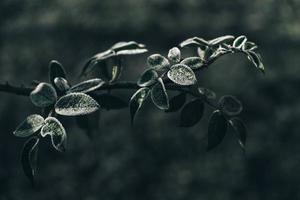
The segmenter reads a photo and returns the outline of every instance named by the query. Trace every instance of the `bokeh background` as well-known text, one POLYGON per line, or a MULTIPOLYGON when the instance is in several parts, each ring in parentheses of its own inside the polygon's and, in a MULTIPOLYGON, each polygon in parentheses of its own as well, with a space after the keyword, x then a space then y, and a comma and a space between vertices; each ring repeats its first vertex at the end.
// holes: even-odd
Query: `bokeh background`
MULTIPOLYGON (((59 60, 66 67, 71 83, 78 81, 77 77, 84 62, 92 55, 108 48, 115 42, 133 40, 146 44, 150 52, 166 54, 169 49, 188 37, 198 36, 209 39, 227 34, 239 35, 244 34, 259 45, 266 69, 266 76, 257 72, 247 59, 239 55, 228 56, 221 59, 202 75, 200 84, 216 91, 218 95, 231 94, 241 99, 245 107, 242 117, 247 123, 249 133, 245 155, 240 149, 232 131, 229 130, 223 143, 211 152, 205 152, 206 141, 202 139, 207 130, 208 114, 212 111, 207 108, 207 114, 197 126, 187 129, 178 127, 178 113, 170 114, 162 113, 149 102, 138 116, 135 126, 131 128, 128 109, 105 111, 101 111, 99 130, 94 132, 91 139, 75 125, 75 121, 70 119, 64 121, 69 136, 68 151, 64 154, 56 153, 46 139, 41 146, 39 153, 38 185, 34 189, 23 174, 19 160, 20 153, 24 140, 13 136, 12 131, 28 114, 40 112, 30 102, 28 98, 2 93, 0 103, 0 200, 46 199, 123 200, 145 199, 158 200, 178 200, 209 199, 224 200, 245 199, 269 200, 282 199, 300 199, 300 136, 299 132, 300 106, 299 86, 300 82, 300 22, 300 2, 296 0, 254 0, 250 1, 238 0, 227 1, 197 0, 125 0, 121 1, 107 0, 53 0, 49 1, 33 0, 0 0, 0 82, 8 81, 13 84, 23 84, 28 85, 34 80, 47 81, 48 62, 53 59, 59 60)), ((122 80, 135 80, 145 68, 147 54, 128 58, 122 80)), ((112 92, 127 99, 134 91, 112 92)))

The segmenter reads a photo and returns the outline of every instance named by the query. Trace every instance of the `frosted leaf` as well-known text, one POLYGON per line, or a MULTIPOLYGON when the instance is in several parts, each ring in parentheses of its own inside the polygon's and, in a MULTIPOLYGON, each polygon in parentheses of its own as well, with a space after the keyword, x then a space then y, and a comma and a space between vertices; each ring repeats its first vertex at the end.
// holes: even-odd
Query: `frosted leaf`
POLYGON ((71 87, 68 92, 69 93, 73 93, 77 92, 86 93, 93 91, 99 88, 105 83, 102 79, 96 78, 95 79, 91 79, 86 81, 84 81, 71 87))
POLYGON ((209 44, 214 46, 219 45, 223 43, 226 43, 231 41, 234 40, 235 37, 231 35, 228 35, 224 36, 218 37, 209 41, 209 44))
POLYGON ((234 116, 240 114, 242 112, 243 108, 242 104, 238 99, 233 96, 229 95, 225 95, 221 97, 218 104, 223 113, 224 113, 230 116, 234 116))
POLYGON ((135 92, 132 96, 130 100, 129 107, 130 107, 131 123, 133 123, 134 118, 147 98, 149 94, 149 88, 141 88, 135 92))
POLYGON ((44 118, 41 116, 37 114, 35 114, 28 116, 16 129, 13 133, 16 136, 21 137, 25 137, 29 136, 33 134, 41 128, 44 122, 44 118))
POLYGON ((173 48, 169 50, 168 57, 168 58, 174 62, 179 62, 181 58, 181 54, 180 50, 176 47, 173 47, 173 48))
POLYGON ((169 108, 169 99, 163 82, 161 78, 159 78, 157 83, 152 87, 151 92, 151 97, 153 102, 159 109, 166 110, 169 108))
POLYGON ((165 70, 163 69, 169 68, 170 64, 168 60, 168 59, 163 56, 159 54, 154 54, 150 56, 149 56, 147 60, 148 65, 153 69, 158 71, 165 70))
POLYGON ((55 60, 52 60, 49 64, 49 78, 50 84, 51 82, 53 86, 54 84, 54 80, 57 76, 58 77, 66 78, 66 73, 64 67, 63 68, 62 64, 55 60))
POLYGON ((39 107, 46 107, 51 105, 54 104, 57 98, 57 94, 54 87, 52 85, 43 82, 43 83, 38 84, 35 89, 31 92, 30 97, 31 100, 33 104, 39 107))
POLYGON ((66 132, 59 120, 53 117, 47 117, 45 121, 45 125, 42 127, 41 132, 42 137, 46 137, 45 136, 50 134, 53 147, 59 151, 65 151, 67 137, 66 132))
POLYGON ((147 70, 142 74, 137 82, 137 83, 140 87, 144 87, 152 85, 155 83, 158 77, 158 75, 156 71, 152 69, 149 69, 147 70))
POLYGON ((31 182, 32 185, 34 185, 34 179, 36 171, 38 147, 39 141, 40 139, 37 137, 30 137, 25 143, 22 149, 21 154, 21 162, 24 173, 28 178, 31 182))
POLYGON ((202 95, 203 95, 208 99, 215 99, 216 97, 215 91, 214 93, 212 90, 211 90, 207 88, 199 87, 201 88, 198 88, 199 93, 202 95))
POLYGON ((83 68, 81 72, 81 76, 85 75, 91 72, 94 68, 97 63, 99 63, 103 62, 107 59, 115 56, 115 52, 109 49, 103 52, 97 54, 90 58, 86 63, 83 68))
POLYGON ((199 57, 190 57, 188 58, 187 58, 181 61, 181 65, 182 64, 186 65, 192 69, 197 69, 202 67, 203 66, 203 62, 201 58, 199 57))
POLYGON ((192 85, 196 83, 196 81, 197 81, 194 73, 193 70, 186 65, 182 64, 176 64, 175 66, 174 64, 168 72, 167 75, 171 81, 172 80, 175 83, 181 85, 192 85))
POLYGON ((128 41, 130 42, 121 41, 123 42, 119 42, 113 45, 110 49, 117 51, 123 50, 126 49, 124 50, 134 49, 145 48, 145 45, 144 44, 140 44, 134 41, 128 41))
POLYGON ((248 51, 247 53, 248 55, 248 59, 253 63, 255 67, 262 71, 264 74, 264 66, 260 57, 258 54, 252 51, 248 51))
POLYGON ((233 47, 238 48, 238 49, 243 48, 243 47, 247 41, 247 37, 243 35, 242 35, 238 37, 234 40, 233 45, 233 47))
POLYGON ((62 77, 57 77, 54 79, 54 83, 56 87, 59 91, 64 92, 70 88, 69 84, 68 84, 67 80, 62 77))
POLYGON ((148 52, 148 50, 146 49, 126 49, 128 50, 123 50, 117 51, 116 55, 133 55, 140 54, 148 52))
POLYGON ((71 93, 61 97, 57 102, 55 106, 55 112, 61 115, 69 116, 73 116, 84 115, 94 112, 100 108, 99 104, 91 97, 89 95, 82 93, 71 93))
POLYGON ((208 43, 205 39, 197 37, 192 37, 194 38, 190 38, 182 42, 181 42, 179 46, 181 47, 192 46, 200 46, 204 47, 208 45, 208 43))

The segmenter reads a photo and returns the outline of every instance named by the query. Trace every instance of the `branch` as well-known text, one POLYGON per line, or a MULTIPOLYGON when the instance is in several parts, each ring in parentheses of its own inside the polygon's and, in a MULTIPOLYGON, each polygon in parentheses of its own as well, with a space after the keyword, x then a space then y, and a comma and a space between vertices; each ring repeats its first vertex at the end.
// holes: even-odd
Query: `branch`
MULTIPOLYGON (((24 85, 18 86, 14 86, 10 84, 8 82, 4 84, 0 84, 0 92, 7 93, 24 96, 29 96, 31 91, 35 88, 34 87, 22 86, 24 85)), ((95 91, 111 90, 120 89, 139 89, 140 87, 134 82, 127 82, 123 81, 125 82, 120 82, 109 84, 105 84, 95 91)), ((182 91, 187 92, 193 94, 189 91, 185 90, 185 89, 178 85, 172 84, 168 84, 167 86, 166 84, 166 89, 173 90, 182 91)))
POLYGON ((31 87, 27 87, 23 85, 19 86, 15 86, 11 85, 7 82, 4 84, 0 84, 0 92, 8 93, 18 95, 25 96, 29 96, 30 92, 35 88, 31 87))

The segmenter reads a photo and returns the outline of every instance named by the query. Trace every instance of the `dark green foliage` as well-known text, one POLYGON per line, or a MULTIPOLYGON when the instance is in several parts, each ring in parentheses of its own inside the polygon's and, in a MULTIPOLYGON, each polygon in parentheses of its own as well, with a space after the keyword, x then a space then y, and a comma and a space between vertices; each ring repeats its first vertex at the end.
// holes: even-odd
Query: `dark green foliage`
POLYGON ((166 110, 166 112, 175 112, 181 109, 184 104, 185 104, 186 100, 186 94, 182 92, 182 93, 179 94, 175 96, 169 100, 169 109, 166 110))
POLYGON ((208 140, 207 151, 208 151, 214 148, 221 143, 226 133, 228 124, 227 121, 221 112, 222 111, 217 110, 215 111, 214 111, 209 120, 208 129, 208 140))
POLYGON ((237 115, 241 113, 243 108, 241 103, 238 99, 233 96, 229 95, 224 95, 226 96, 221 97, 219 101, 219 106, 223 113, 227 114, 225 115, 233 116, 237 115))
POLYGON ((158 76, 157 72, 153 69, 147 69, 140 77, 137 82, 137 84, 141 87, 145 87, 153 85, 157 80, 158 76))
POLYGON ((151 98, 153 102, 159 109, 166 110, 169 108, 169 100, 168 95, 166 91, 166 89, 163 82, 161 78, 160 77, 157 81, 157 83, 152 87, 151 92, 151 98))
POLYGON ((22 152, 22 164, 25 173, 33 183, 34 172, 35 172, 33 155, 36 151, 39 140, 49 135, 53 146, 57 151, 64 152, 66 148, 67 136, 65 129, 55 115, 75 116, 78 127, 86 131, 90 137, 93 130, 98 128, 100 109, 113 110, 122 109, 129 106, 130 116, 132 125, 137 114, 150 94, 152 102, 161 110, 169 113, 178 111, 182 108, 180 115, 180 127, 193 127, 203 118, 205 106, 209 106, 215 110, 210 117, 208 127, 208 151, 214 148, 222 142, 227 130, 228 122, 236 132, 241 146, 245 150, 246 130, 244 123, 238 118, 230 118, 240 114, 242 110, 242 105, 240 101, 231 95, 226 95, 220 98, 217 105, 215 104, 216 94, 212 91, 204 87, 198 87, 197 72, 210 65, 224 55, 234 53, 241 53, 247 56, 257 69, 265 71, 260 56, 256 51, 257 45, 249 40, 244 36, 235 37, 230 35, 226 35, 209 40, 197 37, 190 38, 180 43, 179 47, 196 47, 198 56, 183 57, 181 49, 174 47, 169 50, 167 57, 160 54, 153 54, 147 57, 147 69, 141 74, 136 83, 118 82, 124 65, 121 59, 125 56, 139 54, 147 52, 146 46, 133 41, 116 43, 107 50, 97 54, 90 58, 83 68, 81 75, 89 75, 96 66, 100 68, 100 77, 86 80, 71 86, 66 78, 65 71, 61 64, 56 61, 51 61, 49 65, 49 78, 52 85, 44 82, 39 82, 30 94, 30 98, 34 105, 42 108, 44 118, 36 114, 28 117, 14 132, 15 136, 25 137, 36 134, 36 136, 27 141, 22 152), (137 89, 130 99, 129 103, 110 92, 114 89, 137 89), (169 101, 168 90, 180 92, 169 101), (186 103, 187 95, 193 95, 194 99, 186 103), (85 116, 92 113, 92 116, 85 116))
POLYGON ((204 111, 204 102, 200 99, 197 98, 187 103, 183 108, 181 112, 180 119, 180 126, 183 127, 189 127, 193 126, 198 123, 201 119, 203 115, 204 111))
POLYGON ((38 148, 39 138, 37 137, 32 137, 26 141, 23 147, 21 154, 21 161, 23 170, 25 174, 29 179, 31 182, 33 186, 34 184, 34 177, 36 173, 36 167, 38 148))
POLYGON ((49 64, 49 80, 52 85, 55 86, 54 79, 57 77, 61 77, 66 79, 66 73, 64 68, 61 63, 57 62, 59 61, 52 60, 49 64))
POLYGON ((132 125, 134 120, 134 119, 136 115, 140 109, 144 102, 147 98, 149 94, 150 91, 149 88, 141 88, 133 94, 130 100, 129 107, 130 107, 131 123, 132 125))
POLYGON ((241 119, 237 118, 233 118, 229 120, 230 125, 232 126, 235 132, 239 143, 242 149, 245 151, 245 147, 247 136, 247 131, 246 127, 244 123, 241 119))

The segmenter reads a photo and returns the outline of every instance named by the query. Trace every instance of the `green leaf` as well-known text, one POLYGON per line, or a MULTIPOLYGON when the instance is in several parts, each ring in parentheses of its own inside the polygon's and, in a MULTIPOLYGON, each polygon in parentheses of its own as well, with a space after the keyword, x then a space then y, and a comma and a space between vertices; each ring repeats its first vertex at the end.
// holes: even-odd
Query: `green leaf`
POLYGON ((152 84, 156 83, 158 77, 158 73, 154 70, 152 69, 148 69, 146 70, 145 70, 138 80, 137 83, 140 87, 144 87, 154 85, 152 84))
POLYGON ((97 78, 93 79, 87 80, 73 86, 69 89, 68 93, 77 93, 75 92, 87 93, 95 90, 99 88, 103 85, 106 83, 102 80, 102 79, 97 78))
POLYGON ((133 55, 142 54, 148 52, 148 50, 146 49, 127 49, 129 50, 124 50, 118 51, 117 50, 116 55, 133 55))
POLYGON ((205 54, 205 50, 201 49, 202 48, 197 48, 197 53, 201 60, 204 61, 206 57, 205 54))
POLYGON ((46 135, 50 135, 51 137, 52 144, 55 149, 59 151, 64 152, 66 148, 66 144, 67 138, 66 132, 59 120, 53 117, 47 117, 45 121, 45 125, 42 127, 41 132, 42 137, 45 137, 46 135))
POLYGON ((105 94, 99 94, 94 97, 96 101, 100 104, 102 108, 109 110, 114 109, 122 109, 128 107, 128 103, 120 98, 109 94, 103 93, 105 94))
POLYGON ((197 37, 192 37, 194 38, 190 38, 182 42, 181 42, 179 46, 182 47, 191 46, 195 46, 206 47, 208 45, 208 41, 205 40, 205 39, 197 37))
POLYGON ((199 87, 198 90, 201 95, 203 95, 208 99, 215 99, 216 97, 215 91, 214 93, 212 90, 211 90, 207 88, 199 87))
POLYGON ((13 133, 15 136, 20 137, 25 137, 29 136, 33 134, 41 128, 44 122, 44 118, 41 116, 37 114, 33 114, 33 115, 28 116, 16 129, 13 133))
POLYGON ((67 91, 70 87, 66 79, 65 79, 61 77, 56 77, 54 80, 54 84, 57 89, 61 92, 63 92, 67 91))
POLYGON ((245 146, 247 137, 247 130, 245 125, 241 119, 237 118, 233 118, 229 120, 230 125, 232 126, 237 135, 238 139, 238 141, 242 149, 245 150, 245 146))
POLYGON ((130 42, 122 41, 120 42, 119 42, 113 45, 110 49, 116 51, 126 50, 137 49, 145 48, 145 45, 143 44, 138 43, 134 41, 128 41, 130 42))
POLYGON ((192 69, 198 69, 204 66, 202 59, 199 57, 188 57, 190 58, 186 58, 180 62, 182 63, 180 64, 183 64, 191 68, 192 69))
POLYGON ((247 37, 243 35, 238 37, 234 40, 233 44, 233 48, 234 47, 238 49, 244 48, 243 47, 247 41, 247 37))
POLYGON ((129 105, 130 109, 131 120, 131 124, 133 124, 134 119, 136 115, 147 98, 149 94, 149 88, 148 88, 144 87, 146 88, 141 88, 134 93, 131 98, 130 101, 129 105))
POLYGON ((30 94, 30 98, 32 102, 35 106, 42 107, 46 107, 51 105, 55 103, 57 98, 57 94, 54 87, 51 85, 47 83, 41 83, 36 86, 36 87, 30 94))
POLYGON ((32 137, 26 141, 23 147, 21 154, 21 162, 23 170, 25 174, 29 179, 32 185, 34 185, 34 178, 36 171, 37 156, 39 139, 38 137, 32 137))
POLYGON ((55 60, 52 60, 49 64, 49 80, 52 85, 55 86, 54 81, 55 78, 57 77, 61 77, 66 79, 66 73, 64 67, 63 68, 62 64, 55 60))
POLYGON ((248 51, 248 59, 253 63, 255 67, 262 71, 264 74, 265 69, 261 59, 259 55, 256 53, 252 51, 248 51))
POLYGON ((148 50, 146 49, 144 44, 140 44, 134 41, 131 41, 127 42, 119 42, 112 46, 111 49, 112 51, 113 49, 116 53, 116 55, 130 55, 141 54, 147 52, 148 50))
POLYGON ((55 112, 58 114, 68 116, 73 116, 84 115, 89 114, 96 111, 100 108, 99 104, 91 97, 89 95, 82 93, 70 93, 60 98, 55 105, 55 112))
POLYGON ((234 116, 240 114, 243 108, 242 104, 238 99, 233 96, 229 95, 224 95, 226 96, 221 97, 218 104, 223 113, 224 113, 229 116, 234 116))
POLYGON ((245 51, 250 51, 248 50, 252 51, 258 48, 258 46, 253 42, 247 41, 243 47, 242 49, 245 51))
POLYGON ((180 64, 176 64, 171 67, 167 74, 168 78, 175 83, 181 85, 193 85, 197 82, 196 77, 192 69, 187 66, 188 65, 180 64))
POLYGON ((118 59, 114 59, 114 63, 115 62, 113 66, 112 67, 111 74, 111 78, 109 82, 111 83, 119 79, 121 75, 123 68, 123 67, 122 63, 121 58, 116 58, 118 59))
POLYGON ((218 37, 209 41, 209 44, 213 46, 216 46, 224 43, 231 42, 233 40, 234 40, 235 37, 231 35, 228 35, 224 36, 218 37))
POLYGON ((89 73, 93 70, 96 65, 103 62, 109 58, 114 57, 116 55, 114 51, 109 49, 103 52, 99 53, 95 55, 89 59, 88 60, 84 66, 81 72, 81 76, 85 75, 89 73))
POLYGON ((215 111, 214 111, 209 120, 208 129, 208 142, 207 151, 208 151, 214 148, 221 143, 226 133, 228 124, 222 113, 218 110, 217 110, 215 111))
POLYGON ((159 109, 166 110, 169 108, 169 101, 167 93, 163 82, 161 78, 157 78, 158 82, 152 87, 151 92, 151 98, 153 102, 159 109))
POLYGON ((154 54, 150 56, 149 56, 147 60, 148 65, 153 69, 157 71, 162 71, 170 67, 170 63, 169 63, 168 59, 163 56, 159 54, 154 54))
POLYGON ((168 55, 169 60, 170 60, 176 63, 179 62, 180 62, 181 58, 181 54, 180 50, 176 47, 173 47, 173 48, 169 50, 168 55))
POLYGON ((195 99, 186 104, 183 108, 181 112, 180 121, 180 126, 183 127, 189 127, 193 126, 198 123, 201 119, 203 115, 204 111, 204 104, 202 100, 200 99, 195 99))
POLYGON ((186 101, 186 94, 183 92, 175 96, 171 99, 170 98, 169 105, 169 109, 165 111, 168 112, 175 112, 179 110, 184 105, 186 101))

